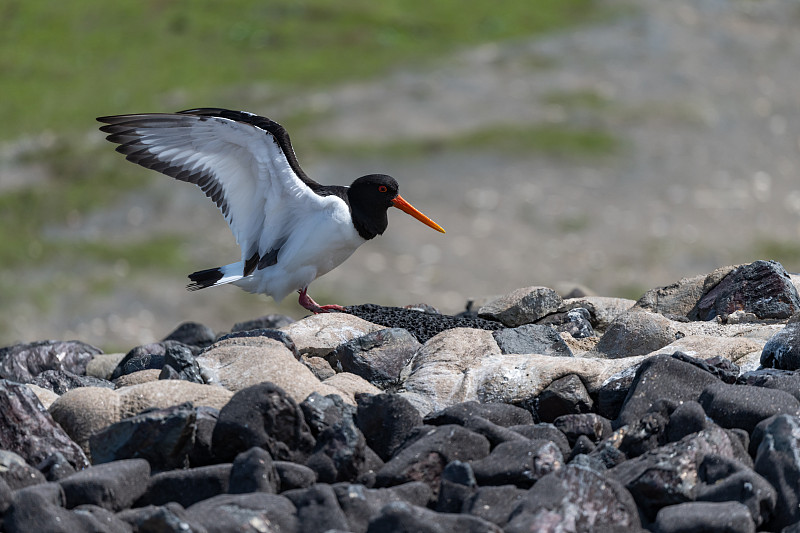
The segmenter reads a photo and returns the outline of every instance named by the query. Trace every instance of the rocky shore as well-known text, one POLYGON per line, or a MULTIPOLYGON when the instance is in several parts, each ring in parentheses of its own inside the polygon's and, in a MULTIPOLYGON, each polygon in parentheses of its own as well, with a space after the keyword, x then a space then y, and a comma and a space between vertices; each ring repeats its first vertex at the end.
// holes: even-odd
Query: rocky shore
POLYGON ((366 304, 298 320, 272 315, 235 325, 222 334, 196 323, 182 324, 165 339, 112 355, 79 341, 43 341, 0 348, 0 508, 3 531, 126 532, 426 532, 639 531, 800 532, 800 374, 800 279, 772 260, 728 267, 646 292, 638 301, 573 293, 561 295, 546 287, 524 287, 456 316, 446 316, 423 304, 395 309, 366 304))

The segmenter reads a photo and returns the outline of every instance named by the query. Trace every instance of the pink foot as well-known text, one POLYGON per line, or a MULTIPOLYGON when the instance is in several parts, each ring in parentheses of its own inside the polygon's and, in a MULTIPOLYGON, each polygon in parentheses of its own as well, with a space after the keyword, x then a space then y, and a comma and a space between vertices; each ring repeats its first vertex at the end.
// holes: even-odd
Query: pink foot
POLYGON ((307 293, 307 286, 298 292, 300 294, 298 301, 301 306, 315 314, 336 311, 344 311, 344 307, 339 305, 332 304, 326 305, 320 305, 311 298, 307 293))

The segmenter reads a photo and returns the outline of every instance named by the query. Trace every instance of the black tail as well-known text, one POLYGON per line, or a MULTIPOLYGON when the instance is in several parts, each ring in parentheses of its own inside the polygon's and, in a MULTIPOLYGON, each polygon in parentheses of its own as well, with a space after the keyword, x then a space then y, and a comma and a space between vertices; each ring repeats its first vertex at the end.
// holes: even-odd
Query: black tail
POLYGON ((194 291, 213 286, 223 277, 222 267, 217 267, 192 273, 188 276, 192 282, 186 288, 190 291, 194 291))

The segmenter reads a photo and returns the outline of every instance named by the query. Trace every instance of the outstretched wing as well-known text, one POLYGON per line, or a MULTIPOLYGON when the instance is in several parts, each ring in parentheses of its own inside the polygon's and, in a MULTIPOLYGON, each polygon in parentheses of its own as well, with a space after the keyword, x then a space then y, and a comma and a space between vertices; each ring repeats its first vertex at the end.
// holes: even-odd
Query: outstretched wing
POLYGON ((184 111, 176 114, 137 114, 101 117, 96 120, 106 124, 100 130, 108 134, 107 140, 121 145, 115 150, 126 155, 128 160, 180 180, 197 184, 220 210, 228 223, 242 251, 242 261, 247 261, 246 276, 260 259, 271 254, 275 255, 297 221, 298 214, 322 209, 325 201, 320 184, 308 178, 299 166, 287 133, 278 123, 251 113, 214 108, 203 108, 184 111))

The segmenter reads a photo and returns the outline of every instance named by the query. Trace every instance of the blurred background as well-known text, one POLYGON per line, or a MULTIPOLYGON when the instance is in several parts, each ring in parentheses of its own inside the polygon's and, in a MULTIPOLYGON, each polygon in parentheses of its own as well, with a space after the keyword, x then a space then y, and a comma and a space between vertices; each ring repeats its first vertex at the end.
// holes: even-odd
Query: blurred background
POLYGON ((600 295, 638 298, 645 290, 730 264, 776 258, 791 272, 800 269, 800 91, 798 87, 800 4, 788 1, 752 0, 563 0, 470 2, 451 0, 246 0, 177 2, 164 0, 125 2, 6 0, 0 6, 0 347, 19 341, 75 338, 115 351, 161 338, 181 322, 194 319, 222 332, 237 322, 278 311, 299 318, 305 314, 292 295, 281 304, 229 287, 186 293, 187 273, 236 261, 240 254, 221 215, 199 189, 125 162, 97 129, 96 116, 214 106, 248 110, 274 119, 286 126, 305 172, 324 184, 348 184, 363 173, 380 172, 397 177, 403 197, 448 229, 445 236, 394 210, 388 233, 364 246, 346 263, 310 286, 319 303, 400 305, 424 302, 450 314, 461 311, 469 298, 478 300, 528 285, 584 286, 600 295))

